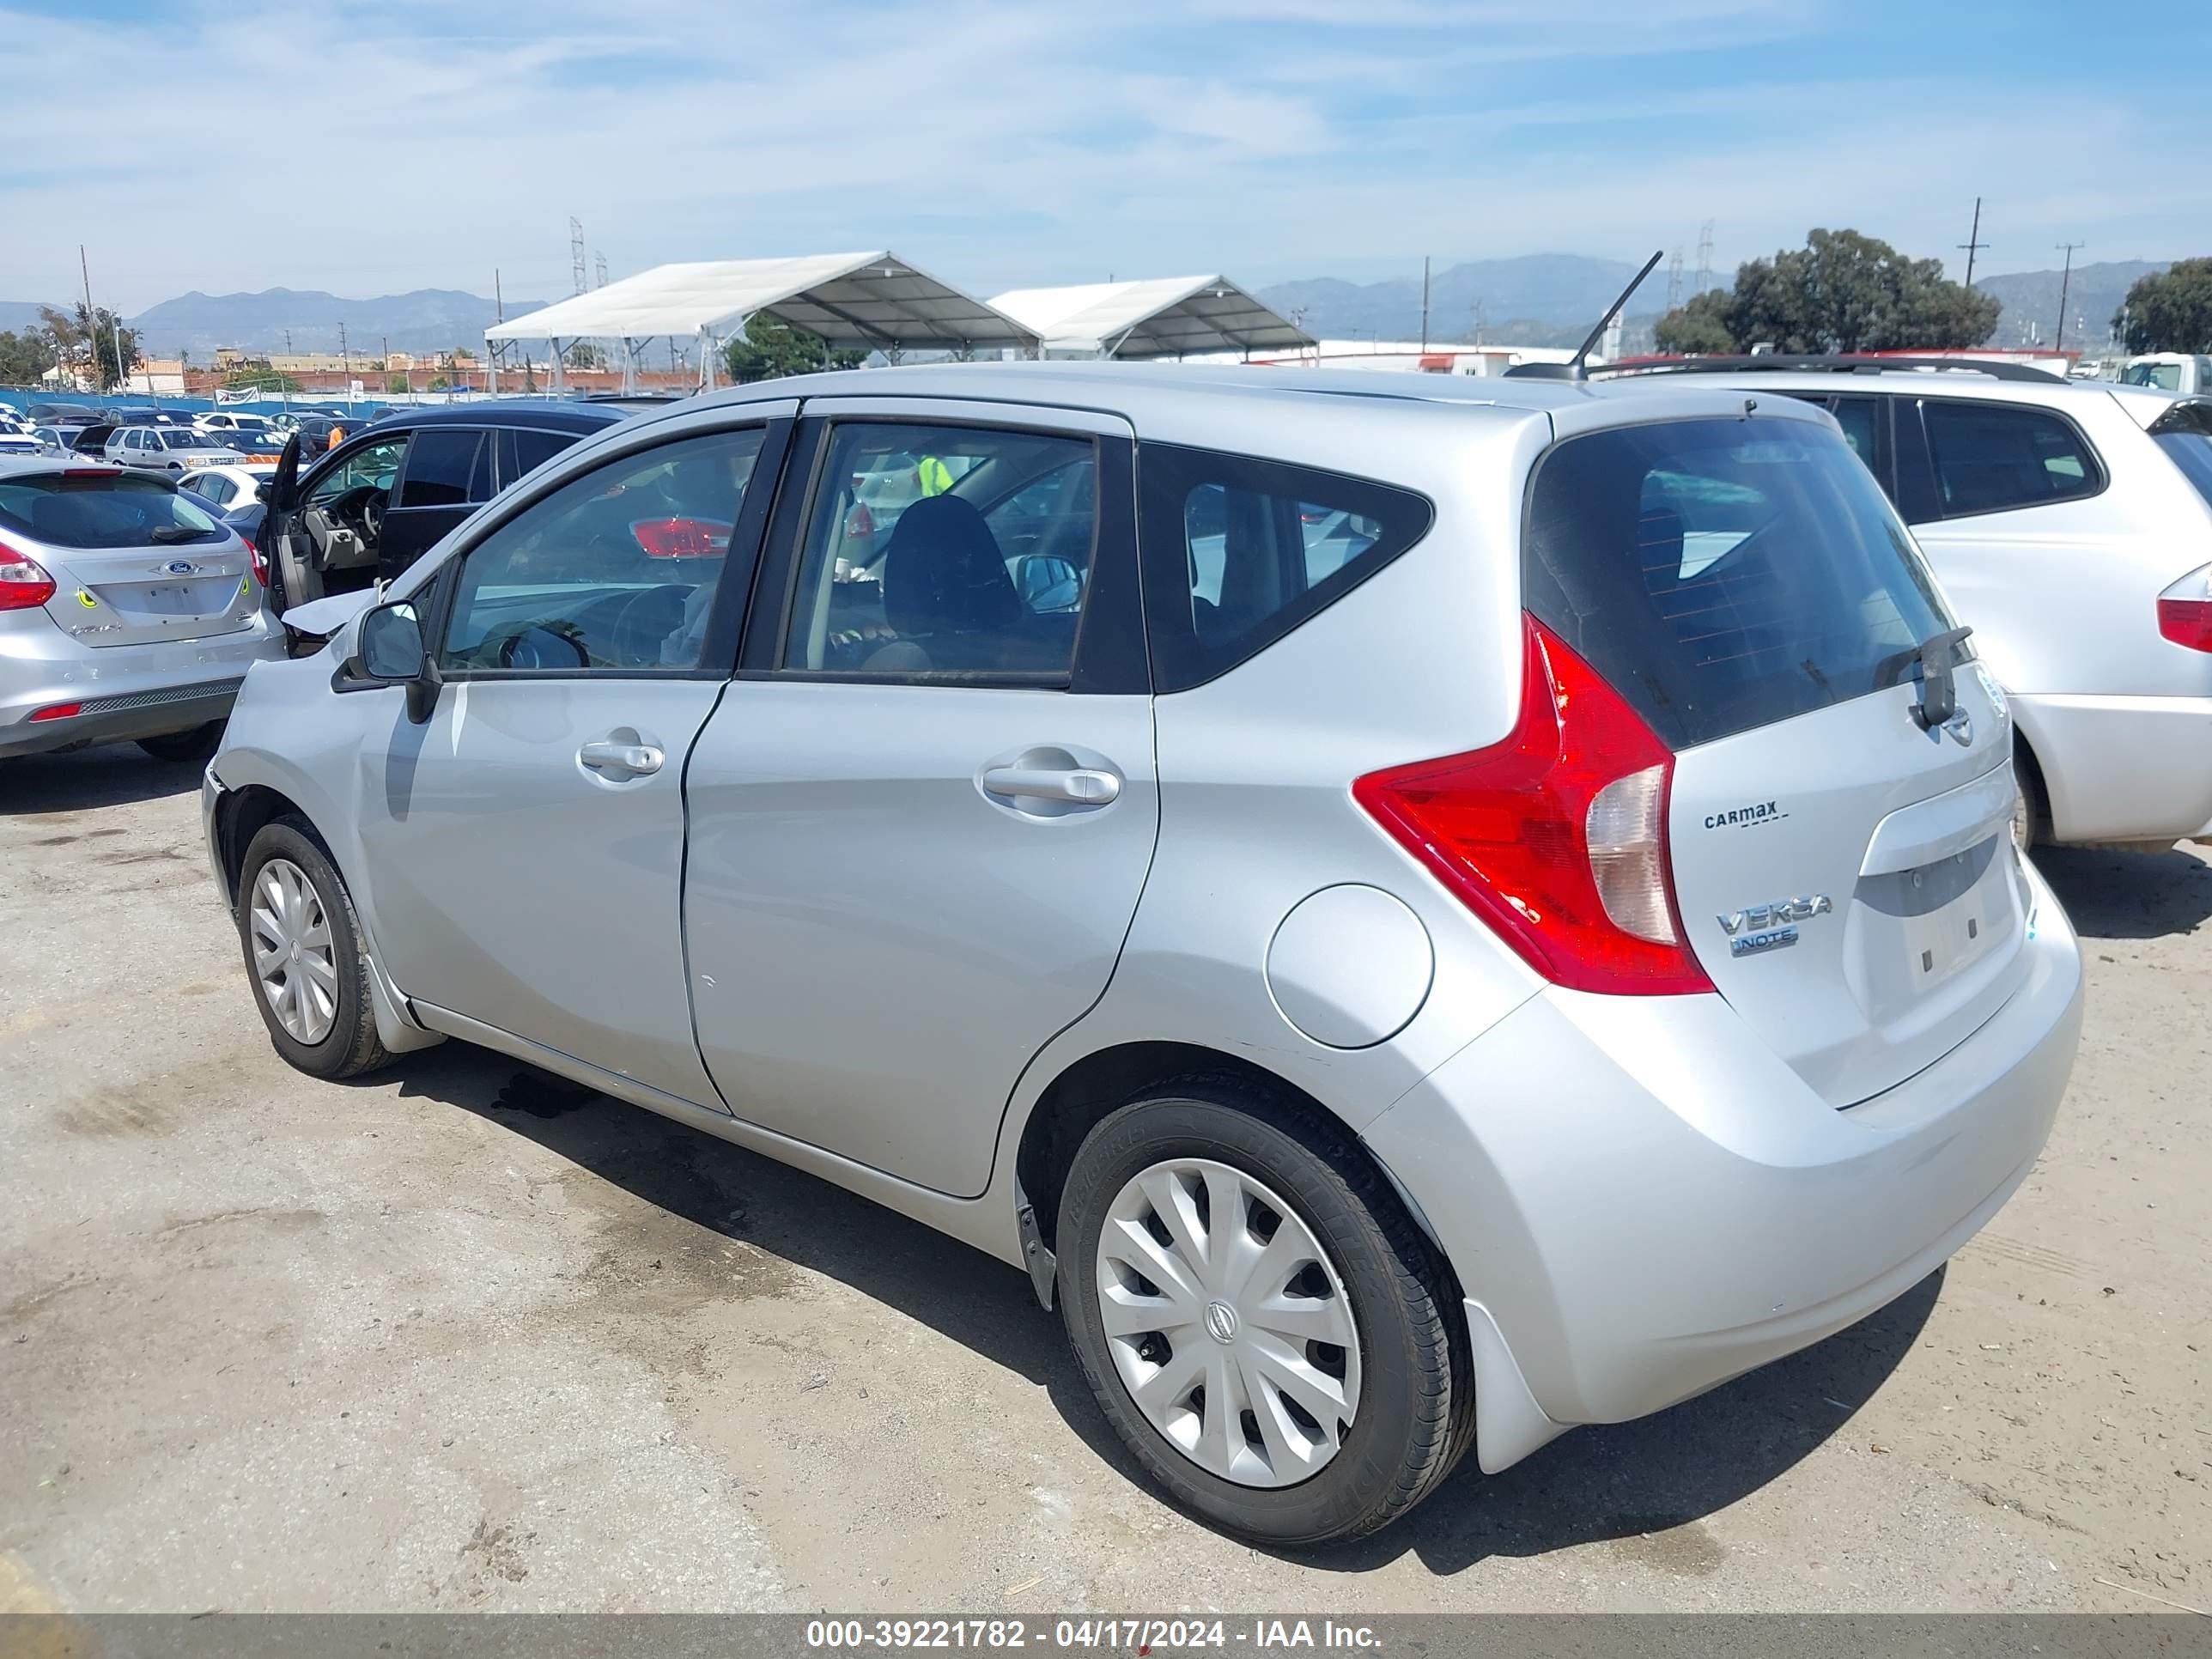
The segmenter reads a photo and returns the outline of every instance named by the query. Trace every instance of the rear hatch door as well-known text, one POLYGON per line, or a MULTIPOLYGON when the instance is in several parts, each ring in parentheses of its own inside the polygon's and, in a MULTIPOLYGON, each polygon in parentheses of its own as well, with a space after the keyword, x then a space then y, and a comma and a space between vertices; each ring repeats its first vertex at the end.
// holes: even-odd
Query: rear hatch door
POLYGON ((1743 416, 1604 428, 1558 444, 1537 472, 1525 569, 1529 607, 1623 693, 1676 756, 1668 813, 1672 874, 1683 933, 1717 990, 1830 1104, 1848 1107, 1933 1064, 1997 1011, 2025 979, 2027 893, 2011 839, 2011 732, 2002 695, 1965 647, 1946 644, 1924 654, 1948 660, 1926 673, 1918 647, 1956 625, 1910 538, 1869 475, 1822 416, 1764 406, 1743 416))
POLYGON ((247 547, 209 509, 163 479, 142 473, 82 467, 0 478, 0 536, 35 559, 56 583, 46 609, 59 628, 88 647, 101 647, 198 639, 240 631, 250 627, 258 605, 247 547))

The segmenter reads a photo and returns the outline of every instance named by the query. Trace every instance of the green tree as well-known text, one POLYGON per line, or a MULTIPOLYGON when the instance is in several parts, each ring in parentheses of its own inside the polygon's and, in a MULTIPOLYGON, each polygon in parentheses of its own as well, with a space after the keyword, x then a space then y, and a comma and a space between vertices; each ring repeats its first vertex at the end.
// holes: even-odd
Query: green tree
POLYGON ((2168 351, 2197 353, 2212 351, 2212 258, 2196 258, 2177 261, 2168 270, 2140 277, 2130 289, 2124 305, 2112 320, 2130 353, 2168 351))
POLYGON ((388 374, 386 380, 386 389, 389 392, 403 393, 410 390, 408 375, 396 372, 388 374))
POLYGON ((1661 318, 1655 326, 1655 343, 1660 352, 1686 355, 1725 355, 1737 349, 1727 319, 1734 297, 1727 289, 1711 289, 1702 292, 1661 318))
POLYGON ((1994 331, 2002 302, 1944 279, 1940 261, 1908 259, 1888 244, 1850 230, 1814 229, 1802 249, 1778 251, 1771 258, 1750 261, 1739 267, 1733 289, 1704 293, 1662 317, 1655 331, 1664 349, 1744 351, 1761 343, 1784 353, 1850 353, 1868 350, 1954 349, 1980 344, 1994 331))
POLYGON ((58 361, 51 336, 40 329, 26 329, 21 332, 0 331, 0 384, 36 386, 40 378, 58 361))
POLYGON ((755 313, 748 320, 744 335, 730 342, 724 355, 732 380, 742 384, 832 368, 854 368, 866 360, 866 352, 850 349, 831 350, 823 338, 765 313, 755 313))
POLYGON ((122 385, 131 370, 142 361, 138 337, 135 330, 121 325, 115 313, 105 307, 88 309, 80 303, 71 313, 42 307, 40 315, 46 331, 54 342, 58 357, 83 366, 100 392, 122 385))

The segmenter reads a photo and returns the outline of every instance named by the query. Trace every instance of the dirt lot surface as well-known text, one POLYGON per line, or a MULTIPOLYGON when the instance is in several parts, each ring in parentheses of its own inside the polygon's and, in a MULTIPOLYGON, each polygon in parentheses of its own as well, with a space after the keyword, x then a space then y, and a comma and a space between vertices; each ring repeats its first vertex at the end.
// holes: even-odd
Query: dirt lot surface
POLYGON ((2085 935, 2092 1003, 2072 1093, 2039 1172, 1949 1268, 1850 1332, 1650 1421, 1573 1433, 1500 1478, 1465 1468, 1409 1522, 1360 1546, 1300 1559, 1256 1553, 1195 1527, 1137 1485, 1022 1275, 810 1178, 604 1098, 565 1106, 495 1058, 449 1045, 351 1087, 296 1076, 270 1052, 204 865, 192 769, 155 765, 127 748, 0 767, 0 1607, 94 1610, 806 1608, 975 1611, 2159 1608, 2142 1594, 2212 1607, 2212 868, 2201 855, 2052 854, 2045 865, 2085 935))

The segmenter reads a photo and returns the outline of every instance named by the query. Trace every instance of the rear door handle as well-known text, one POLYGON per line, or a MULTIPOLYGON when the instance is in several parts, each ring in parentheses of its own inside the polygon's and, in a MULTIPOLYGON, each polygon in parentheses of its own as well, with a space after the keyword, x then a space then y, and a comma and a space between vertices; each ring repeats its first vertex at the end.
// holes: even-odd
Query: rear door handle
POLYGON ((593 771, 617 775, 649 775, 659 772, 665 761, 664 750, 650 744, 601 739, 586 743, 580 748, 577 757, 580 764, 593 771))
POLYGON ((1121 790, 1121 780, 1111 772, 1089 769, 1049 769, 1009 766, 988 769, 981 775, 981 787, 989 793, 1016 799, 1030 799, 1082 805, 1103 805, 1116 799, 1121 790))

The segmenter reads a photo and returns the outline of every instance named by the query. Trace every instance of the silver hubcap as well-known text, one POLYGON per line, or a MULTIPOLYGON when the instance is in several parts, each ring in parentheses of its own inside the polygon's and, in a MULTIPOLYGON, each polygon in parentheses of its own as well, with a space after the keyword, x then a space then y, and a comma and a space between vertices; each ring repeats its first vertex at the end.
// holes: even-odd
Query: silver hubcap
POLYGON ((305 1044, 318 1043, 330 1033, 336 1020, 338 975, 328 921, 311 881, 297 866, 280 857, 264 864, 256 879, 249 916, 249 934, 255 970, 265 1003, 290 1036, 305 1044))
POLYGON ((1335 1456, 1356 1415, 1360 1384, 1359 1338, 1344 1286, 1312 1232, 1285 1201, 1252 1177, 1219 1162, 1178 1158, 1153 1165, 1129 1181, 1112 1202, 1094 1264, 1106 1343, 1131 1400, 1168 1442, 1208 1472, 1248 1487, 1285 1486, 1312 1475, 1335 1456))

